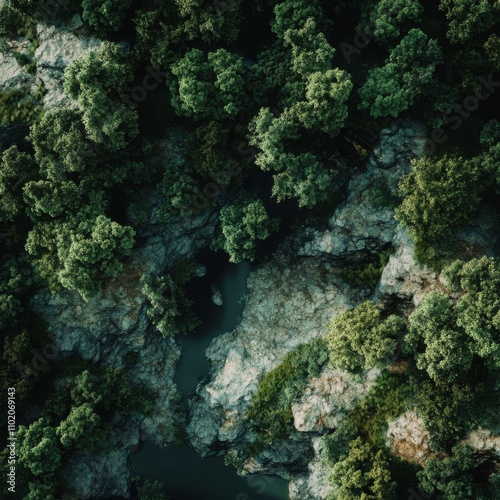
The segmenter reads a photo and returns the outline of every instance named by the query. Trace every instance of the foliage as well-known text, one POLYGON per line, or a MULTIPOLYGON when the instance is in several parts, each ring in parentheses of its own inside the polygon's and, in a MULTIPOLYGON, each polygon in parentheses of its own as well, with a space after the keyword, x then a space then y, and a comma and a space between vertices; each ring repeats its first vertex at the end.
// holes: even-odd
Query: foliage
POLYGON ((363 287, 375 288, 380 279, 389 259, 393 252, 393 248, 388 248, 380 252, 376 261, 367 263, 358 268, 348 269, 344 269, 342 273, 342 279, 350 286, 356 288, 365 288, 363 287))
POLYGON ((185 159, 177 159, 166 163, 164 174, 161 181, 157 186, 164 199, 158 212, 159 218, 163 221, 168 221, 176 215, 189 215, 196 210, 193 203, 197 187, 197 179, 190 164, 185 159))
POLYGON ((155 481, 145 480, 141 486, 138 486, 138 492, 140 500, 168 500, 170 497, 165 493, 164 488, 161 482, 155 481))
POLYGON ((274 182, 272 193, 279 202, 289 199, 297 198, 299 207, 311 207, 321 202, 328 200, 332 193, 332 176, 328 169, 312 154, 306 153, 299 155, 288 154, 283 154, 280 160, 284 166, 286 164, 285 170, 274 175, 274 182))
POLYGON ((396 188, 395 191, 390 187, 385 179, 376 179, 372 184, 368 191, 369 197, 374 206, 381 208, 387 208, 394 209, 400 204, 401 200, 396 188))
POLYGON ((374 4, 369 12, 368 17, 369 24, 360 26, 363 32, 372 32, 376 41, 382 43, 386 43, 399 37, 402 29, 406 29, 413 24, 420 23, 424 9, 418 0, 380 0, 374 4))
POLYGON ((297 30, 303 27, 308 19, 320 20, 324 18, 324 13, 319 1, 314 0, 305 4, 299 0, 289 0, 278 3, 274 6, 274 11, 275 17, 271 21, 271 30, 280 38, 284 37, 288 30, 297 30))
POLYGON ((472 352, 470 341, 462 330, 457 324, 453 309, 453 303, 448 296, 435 292, 431 292, 425 296, 409 318, 409 327, 405 342, 406 351, 414 354, 417 368, 425 370, 433 380, 451 382, 470 370, 472 363, 472 352))
POLYGON ((458 439, 462 437, 477 424, 479 418, 485 406, 486 398, 484 383, 445 383, 419 379, 412 381, 416 395, 417 410, 431 436, 431 448, 438 451, 450 448, 458 439))
POLYGON ((442 53, 436 40, 429 39, 426 34, 418 29, 412 29, 391 52, 384 66, 372 69, 368 73, 368 77, 364 85, 359 90, 360 100, 359 109, 369 109, 371 115, 375 118, 390 116, 396 117, 403 111, 412 106, 418 97, 422 96, 434 81, 435 66, 442 63, 442 53))
POLYGON ((326 340, 332 366, 343 370, 354 371, 376 367, 384 366, 391 357, 395 356, 397 344, 396 336, 405 323, 398 317, 393 315, 382 321, 381 312, 373 302, 367 301, 350 311, 346 311, 333 318, 330 327, 330 333, 326 340))
POLYGON ((15 218, 24 212, 24 204, 22 196, 22 187, 35 176, 37 171, 35 163, 30 155, 19 151, 17 147, 13 146, 3 152, 0 162, 0 221, 14 221, 15 218))
POLYGON ((177 113, 197 120, 212 118, 216 120, 222 120, 226 118, 233 118, 243 110, 246 102, 246 97, 244 88, 245 80, 245 70, 242 57, 222 49, 209 53, 206 58, 200 49, 191 49, 178 61, 169 68, 174 78, 170 80, 169 86, 172 97, 172 104, 177 113))
POLYGON ((64 76, 64 88, 68 95, 77 100, 83 113, 82 120, 89 138, 96 143, 110 150, 115 151, 122 149, 138 134, 138 112, 117 98, 123 93, 129 91, 133 80, 133 70, 129 56, 121 45, 105 41, 100 51, 91 51, 86 55, 70 64, 66 69, 64 76))
POLYGON ((447 36, 452 43, 464 43, 470 40, 474 36, 482 32, 487 31, 500 19, 500 9, 497 3, 493 0, 441 0, 439 6, 440 9, 444 11, 448 20, 448 29, 447 36))
POLYGON ((83 15, 83 19, 96 30, 104 30, 102 31, 112 30, 117 31, 121 26, 124 20, 126 14, 131 5, 132 1, 130 0, 121 1, 117 0, 82 0, 83 15))
POLYGON ((295 139, 299 137, 297 125, 293 121, 292 112, 285 112, 279 117, 275 118, 269 110, 263 108, 250 125, 251 135, 250 144, 258 146, 261 151, 257 154, 255 163, 264 170, 275 170, 279 172, 274 176, 273 195, 280 201, 292 198, 297 198, 300 206, 313 206, 319 202, 327 200, 330 195, 333 179, 332 175, 328 168, 311 153, 306 153, 298 155, 284 151, 283 142, 290 139, 295 139))
POLYGON ((344 421, 330 434, 324 435, 322 439, 323 447, 322 457, 329 467, 333 467, 336 463, 340 461, 342 457, 347 456, 349 452, 349 445, 357 436, 357 429, 352 425, 350 421, 344 421))
POLYGON ((467 446, 461 445, 453 448, 451 457, 443 460, 435 459, 428 460, 425 464, 424 470, 418 473, 418 477, 422 488, 425 492, 435 495, 437 499, 471 499, 476 498, 471 471, 474 466, 473 448, 467 446))
POLYGON ((97 161, 97 156, 92 147, 92 143, 87 138, 81 119, 81 115, 78 111, 69 109, 52 110, 45 113, 40 122, 31 128, 30 139, 35 149, 35 157, 40 167, 40 171, 47 179, 55 181, 67 179, 69 175, 77 173, 86 173, 92 163, 97 161))
POLYGON ((119 225, 103 215, 99 215, 95 218, 79 222, 56 224, 52 226, 46 226, 49 232, 46 237, 57 243, 57 255, 58 263, 48 262, 48 256, 44 256, 44 251, 38 238, 45 236, 36 230, 31 232, 26 243, 26 248, 31 254, 40 258, 40 272, 47 275, 50 280, 50 274, 55 272, 57 279, 61 285, 69 289, 78 291, 86 301, 97 293, 103 281, 116 276, 124 266, 120 259, 129 255, 134 243, 134 231, 129 227, 119 225))
POLYGON ((90 403, 85 403, 79 406, 73 406, 67 418, 61 423, 57 429, 57 433, 60 438, 61 444, 65 447, 72 447, 76 445, 85 449, 92 449, 93 445, 100 441, 102 437, 98 432, 100 424, 100 417, 94 410, 90 403))
POLYGON ((415 243, 415 251, 417 258, 423 262, 436 265, 441 257, 448 253, 449 241, 454 231, 461 226, 469 221, 477 209, 480 199, 480 193, 483 187, 480 182, 481 176, 481 171, 476 161, 454 156, 446 155, 439 158, 423 157, 412 161, 413 171, 401 180, 400 187, 401 193, 404 197, 402 204, 397 210, 397 216, 408 229, 410 235, 415 243))
POLYGON ((38 117, 40 115, 41 109, 39 102, 27 91, 14 88, 14 89, 0 90, 0 124, 7 125, 15 123, 19 123, 29 125, 35 121, 38 117))
POLYGON ((241 11, 240 2, 228 2, 220 3, 207 0, 177 1, 147 0, 138 12, 135 21, 138 42, 137 49, 140 54, 146 55, 155 67, 165 67, 166 63, 176 57, 179 48, 196 41, 211 45, 217 41, 221 43, 233 43, 238 35, 241 18, 241 11))
POLYGON ((220 212, 220 234, 213 242, 212 249, 224 249, 229 255, 230 261, 236 263, 246 260, 255 261, 256 244, 258 240, 265 240, 270 234, 278 229, 279 220, 269 216, 261 200, 250 196, 247 194, 243 194, 231 204, 224 206, 220 212))
POLYGON ((315 11, 318 15, 322 12, 315 3, 307 7, 299 6, 294 2, 288 2, 275 8, 276 17, 273 26, 281 41, 261 54, 258 63, 252 68, 253 76, 264 82, 266 93, 279 93, 279 105, 285 109, 276 116, 267 107, 262 107, 249 125, 250 144, 259 148, 255 163, 263 169, 276 171, 274 178, 273 195, 280 201, 291 198, 297 198, 300 207, 311 207, 331 197, 334 178, 330 170, 315 153, 289 150, 289 145, 298 141, 306 133, 320 132, 332 137, 338 135, 347 117, 347 102, 353 86, 348 73, 332 66, 332 59, 335 51, 319 28, 315 18, 304 16, 315 11))
POLYGON ((500 368, 500 263, 499 259, 484 257, 480 259, 473 259, 468 262, 456 261, 443 272, 452 288, 463 292, 456 304, 456 322, 458 327, 462 329, 469 338, 472 344, 470 348, 473 353, 485 359, 494 370, 500 368))
POLYGON ((219 177, 218 173, 223 169, 228 160, 227 154, 229 130, 216 121, 211 121, 206 124, 202 125, 196 129, 193 139, 193 147, 194 151, 193 156, 194 164, 194 168, 199 175, 205 178, 209 178, 210 174, 217 175, 217 179, 220 184, 224 185, 228 184, 228 179, 219 177))
POLYGON ((259 433, 261 439, 264 444, 270 444, 288 435, 293 428, 293 418, 291 410, 291 404, 303 391, 310 377, 319 375, 322 368, 326 363, 328 356, 326 347, 322 338, 307 344, 302 344, 287 354, 281 364, 265 375, 259 384, 257 391, 254 395, 247 417, 255 431, 259 433))
POLYGON ((336 487, 335 497, 339 500, 348 500, 356 498, 379 500, 396 499, 395 492, 396 484, 392 479, 387 458, 382 450, 375 451, 369 444, 364 442, 359 437, 350 442, 348 454, 343 456, 340 461, 334 465, 328 480, 336 487))
POLYGON ((142 292, 147 298, 150 304, 148 311, 148 315, 158 331, 165 337, 174 336, 180 334, 185 334, 194 330, 199 323, 198 319, 194 315, 191 311, 191 301, 186 297, 184 292, 180 286, 174 280, 169 274, 164 276, 148 277, 143 277, 141 283, 141 288, 142 292))
POLYGON ((385 448, 385 440, 387 423, 401 414, 406 410, 411 393, 405 377, 385 370, 377 379, 367 396, 362 400, 348 417, 349 426, 368 443, 377 448, 385 448))
POLYGON ((17 437, 19 441, 19 461, 31 471, 34 476, 50 476, 57 470, 61 463, 62 452, 56 435, 56 431, 50 424, 47 418, 42 417, 28 427, 23 426, 19 426, 17 437))

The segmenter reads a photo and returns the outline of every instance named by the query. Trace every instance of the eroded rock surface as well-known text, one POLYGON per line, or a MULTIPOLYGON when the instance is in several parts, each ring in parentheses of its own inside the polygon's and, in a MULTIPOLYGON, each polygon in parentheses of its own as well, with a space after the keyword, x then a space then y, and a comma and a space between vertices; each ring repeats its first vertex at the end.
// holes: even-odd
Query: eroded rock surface
POLYGON ((366 171, 352 178, 348 187, 348 197, 338 208, 328 222, 328 227, 322 231, 309 228, 300 236, 298 254, 312 256, 327 255, 331 259, 339 263, 364 261, 370 253, 377 252, 382 248, 393 243, 398 225, 388 199, 396 188, 401 177, 410 171, 410 160, 424 153, 425 141, 425 130, 422 126, 408 122, 400 122, 394 124, 381 132, 380 141, 374 149, 368 161, 366 171))
POLYGON ((415 462, 422 464, 433 455, 430 449, 430 436, 425 427, 422 420, 414 410, 410 410, 395 419, 389 423, 386 435, 386 444, 394 455, 410 462, 415 462))
POLYGON ((102 41, 91 36, 82 29, 83 24, 79 15, 75 15, 68 24, 58 26, 41 24, 37 25, 37 33, 39 41, 39 45, 35 52, 35 57, 37 68, 37 82, 44 85, 46 92, 43 103, 46 109, 71 105, 71 101, 63 91, 63 77, 64 69, 72 62, 86 55, 89 51, 96 50, 102 45, 102 41))
POLYGON ((374 382, 379 374, 379 370, 370 370, 362 380, 358 380, 350 374, 342 371, 328 368, 323 371, 320 377, 310 379, 308 386, 298 401, 292 405, 292 410, 295 428, 302 432, 317 432, 336 428, 344 418, 347 413, 353 409, 360 398, 368 393, 374 382))

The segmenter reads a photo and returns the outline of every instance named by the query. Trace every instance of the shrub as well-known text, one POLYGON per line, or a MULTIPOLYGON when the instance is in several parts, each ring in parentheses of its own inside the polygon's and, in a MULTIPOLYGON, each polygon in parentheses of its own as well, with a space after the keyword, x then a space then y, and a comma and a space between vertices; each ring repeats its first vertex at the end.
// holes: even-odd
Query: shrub
POLYGON ((349 443, 349 453, 343 457, 334 465, 328 480, 335 486, 335 498, 339 500, 350 500, 356 498, 368 498, 376 500, 388 500, 396 498, 395 493, 396 485, 391 476, 388 459, 383 451, 373 449, 368 443, 364 443, 359 437, 349 443))
POLYGON ((173 336, 180 334, 185 334, 194 330, 199 323, 199 321, 191 311, 191 301, 187 299, 183 290, 174 280, 169 274, 164 276, 148 277, 143 277, 141 281, 142 291, 149 301, 148 315, 156 328, 164 337, 173 336))
MULTIPOLYGON (((308 377, 319 376, 321 369, 326 363, 328 356, 325 344, 321 338, 310 343, 300 345, 294 350, 288 353, 280 365, 265 375, 260 382, 247 415, 253 429, 259 433, 262 445, 269 444, 288 435, 293 430, 293 417, 291 409, 292 402, 299 396, 306 386, 308 377)), ((257 445, 256 450, 260 449, 257 445)))
POLYGON ((341 275, 342 279, 353 288, 362 288, 366 287, 371 288, 375 288, 380 279, 389 259, 393 252, 393 248, 389 248, 380 252, 376 261, 364 264, 360 267, 352 269, 343 269, 341 275))
POLYGON ((395 316, 391 316, 385 320, 381 320, 381 312, 373 302, 365 302, 351 311, 347 311, 336 316, 332 321, 330 327, 331 332, 326 340, 332 366, 343 370, 356 371, 385 365, 396 353, 397 343, 396 338, 398 333, 402 328, 404 324, 403 320, 395 316))
POLYGON ((265 240, 270 234, 278 229, 279 219, 270 217, 266 210, 262 201, 245 193, 237 198, 232 204, 224 206, 220 212, 220 232, 217 238, 212 242, 212 248, 216 250, 223 249, 228 253, 230 262, 238 263, 244 260, 254 261, 256 257, 256 247, 258 240, 265 240))
POLYGON ((415 252, 418 259, 431 265, 438 266, 441 259, 449 254, 450 240, 455 230, 469 222, 476 210, 480 201, 480 194, 483 186, 480 181, 481 173, 477 162, 450 155, 446 155, 440 158, 423 157, 412 161, 413 171, 400 182, 400 192, 404 198, 401 205, 396 212, 398 217, 408 229, 410 235, 415 243, 415 252))

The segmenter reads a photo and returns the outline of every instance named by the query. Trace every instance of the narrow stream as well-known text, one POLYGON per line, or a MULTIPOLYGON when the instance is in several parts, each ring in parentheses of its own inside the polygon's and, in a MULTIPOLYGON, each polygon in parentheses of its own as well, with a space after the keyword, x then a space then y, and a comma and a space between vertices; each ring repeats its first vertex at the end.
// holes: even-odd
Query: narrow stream
MULTIPOLYGON (((221 458, 202 458, 193 448, 179 449, 172 445, 164 449, 146 441, 132 457, 132 465, 136 474, 143 478, 163 482, 172 500, 288 500, 288 482, 279 478, 263 476, 246 478, 239 477, 232 466, 225 466, 221 458)), ((204 264, 207 268, 206 277, 193 279, 187 289, 188 294, 194 302, 193 308, 202 323, 193 334, 178 339, 182 347, 182 356, 177 366, 175 381, 182 395, 186 398, 194 392, 198 383, 208 375, 209 365, 204 352, 213 338, 232 330, 241 322, 245 296, 247 292, 246 281, 252 267, 247 261, 236 265, 228 262, 226 255, 206 251, 197 256, 197 262, 204 264), (224 302, 224 306, 217 306, 211 302, 211 285, 217 285, 221 290, 224 302)))

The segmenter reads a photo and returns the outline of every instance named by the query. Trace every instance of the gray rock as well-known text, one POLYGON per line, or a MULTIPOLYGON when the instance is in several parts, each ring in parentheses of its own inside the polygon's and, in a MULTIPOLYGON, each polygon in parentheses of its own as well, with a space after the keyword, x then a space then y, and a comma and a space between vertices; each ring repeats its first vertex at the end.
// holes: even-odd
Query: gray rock
POLYGON ((322 438, 316 437, 312 439, 312 446, 314 453, 313 459, 309 461, 307 474, 295 476, 290 482, 289 489, 290 500, 324 500, 335 491, 328 481, 329 469, 324 462, 322 458, 323 447, 322 438))
POLYGON ((330 429, 335 429, 355 406, 359 400, 369 392, 380 372, 376 370, 370 370, 361 381, 347 373, 340 370, 333 370, 328 368, 323 371, 320 377, 311 379, 299 400, 292 404, 292 411, 295 428, 302 432, 320 432, 330 429))
MULTIPOLYGON (((202 454, 224 454, 227 450, 236 455, 254 436, 244 419, 260 379, 282 361, 285 355, 300 344, 326 335, 331 317, 366 300, 368 292, 351 290, 342 280, 340 266, 366 259, 370 253, 379 251, 388 245, 396 246, 396 254, 376 295, 377 301, 397 295, 414 297, 426 279, 435 284, 437 278, 423 267, 414 284, 409 277, 404 289, 398 284, 405 271, 413 272, 412 247, 407 235, 398 228, 392 208, 375 206, 372 188, 376 182, 385 184, 388 190, 394 190, 401 176, 409 171, 411 158, 424 152, 425 135, 423 127, 403 121, 383 131, 380 140, 369 160, 367 170, 350 181, 348 198, 334 213, 325 231, 307 228, 294 240, 292 248, 285 245, 269 262, 252 272, 248 280, 249 291, 241 324, 232 332, 224 334, 212 341, 206 353, 211 367, 209 379, 198 386, 196 395, 190 400, 190 418, 188 433, 191 443, 202 454)), ((328 473, 321 459, 321 443, 317 436, 326 430, 335 428, 359 399, 368 392, 379 372, 374 370, 357 379, 346 373, 326 368, 320 377, 311 379, 302 395, 291 405, 296 432, 288 439, 265 450, 242 465, 244 474, 276 474, 291 480, 290 498, 315 500, 323 499, 332 491, 327 480, 328 473)))
POLYGON ((15 88, 19 90, 30 86, 33 81, 33 76, 26 72, 26 71, 18 62, 15 56, 15 53, 25 53, 26 51, 21 43, 10 42, 9 50, 0 53, 0 89, 3 90, 13 89, 15 88))
POLYGON ((350 182, 348 188, 348 198, 342 203, 328 222, 328 228, 322 232, 308 227, 297 239, 298 255, 315 256, 325 255, 341 266, 347 262, 358 262, 364 260, 371 253, 375 253, 392 242, 398 224, 394 217, 394 212, 390 207, 378 206, 373 202, 373 186, 384 185, 388 191, 395 190, 399 180, 404 174, 409 172, 411 159, 423 153, 425 144, 425 131, 423 127, 410 122, 399 122, 382 131, 380 141, 374 149, 368 161, 366 171, 354 177, 350 182))
POLYGON ((224 303, 222 293, 218 286, 216 285, 211 285, 211 291, 212 295, 211 299, 214 304, 218 306, 223 306, 224 303))
POLYGON ((207 269, 205 265, 197 263, 195 271, 195 276, 199 278, 203 277, 206 275, 207 271, 207 269))
POLYGON ((152 327, 147 316, 147 303, 139 288, 139 278, 144 273, 160 273, 173 266, 180 257, 192 258, 199 247, 205 246, 213 235, 215 217, 209 212, 205 215, 192 219, 178 220, 174 223, 154 226, 158 233, 148 237, 140 248, 135 249, 130 260, 118 277, 109 281, 99 295, 86 303, 77 293, 66 291, 55 297, 43 289, 33 298, 33 307, 48 324, 57 346, 59 359, 75 355, 109 366, 126 366, 133 382, 144 385, 156 393, 155 407, 151 415, 137 419, 130 419, 117 425, 122 436, 117 442, 113 452, 100 455, 90 454, 73 455, 64 475, 69 484, 82 498, 103 497, 111 495, 128 496, 131 473, 128 463, 128 457, 140 439, 147 439, 162 447, 173 441, 173 430, 178 418, 171 400, 178 394, 173 380, 176 364, 180 356, 180 348, 172 338, 165 339, 152 327), (135 358, 131 367, 130 357, 135 358))
POLYGON ((417 305, 425 294, 431 291, 442 289, 442 286, 436 273, 431 270, 426 266, 416 261, 414 254, 414 246, 405 229, 399 226, 396 230, 393 242, 396 251, 390 257, 388 263, 384 269, 375 293, 374 300, 383 303, 395 298, 404 301, 413 301, 413 305, 417 305))
POLYGON ((69 64, 85 55, 90 51, 98 49, 103 42, 79 30, 82 21, 75 17, 68 25, 59 26, 39 24, 37 30, 39 41, 39 46, 35 52, 35 56, 37 67, 37 83, 43 84, 47 91, 44 97, 44 107, 48 109, 65 106, 74 106, 75 104, 65 95, 63 87, 63 71, 69 64))
POLYGON ((138 447, 139 443, 138 435, 135 431, 137 423, 130 425, 130 423, 117 421, 114 426, 121 430, 117 438, 112 445, 112 451, 101 454, 78 452, 73 455, 63 467, 62 473, 65 478, 68 489, 76 493, 79 499, 106 498, 110 496, 118 496, 128 498, 130 494, 130 477, 133 473, 129 460, 129 455, 132 450, 138 447))
POLYGON ((277 366, 289 352, 302 343, 309 342, 327 333, 329 321, 334 314, 352 307, 361 300, 360 296, 349 290, 339 277, 338 272, 330 263, 308 258, 291 262, 282 255, 253 272, 248 279, 249 297, 246 303, 242 322, 234 331, 224 334, 212 341, 206 353, 211 365, 209 382, 198 387, 196 397, 190 401, 191 417, 188 430, 191 442, 202 454, 215 453, 224 448, 237 446, 252 437, 248 432, 244 418, 259 381, 263 375, 277 366))

